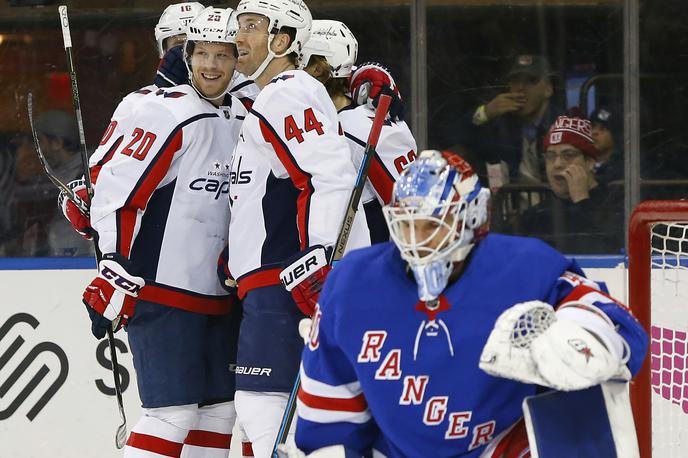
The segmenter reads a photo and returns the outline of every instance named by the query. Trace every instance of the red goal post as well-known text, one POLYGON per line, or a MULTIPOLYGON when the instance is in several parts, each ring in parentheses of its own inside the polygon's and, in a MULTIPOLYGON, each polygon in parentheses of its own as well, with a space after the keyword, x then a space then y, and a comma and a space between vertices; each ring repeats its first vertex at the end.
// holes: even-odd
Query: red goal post
MULTIPOLYGON (((653 247, 652 243, 653 229, 658 223, 685 223, 685 227, 680 228, 684 238, 688 227, 688 199, 679 201, 646 201, 639 204, 632 213, 628 231, 628 262, 629 304, 636 317, 651 335, 657 337, 653 333, 661 332, 661 328, 653 327, 652 298, 652 281, 653 247)), ((653 355, 653 351, 663 353, 665 346, 659 340, 651 339, 654 345, 650 350, 640 372, 631 384, 631 396, 641 458, 652 458, 653 442, 653 418, 651 369, 656 360, 661 357, 661 353, 653 355)), ((687 255, 679 250, 679 253, 672 253, 681 265, 682 256, 687 255)), ((683 243, 674 239, 674 243, 681 247, 683 243)), ((688 379, 684 386, 688 392, 688 379)), ((659 387, 655 386, 655 392, 659 393, 659 387)), ((688 291, 688 283, 684 287, 688 291)))

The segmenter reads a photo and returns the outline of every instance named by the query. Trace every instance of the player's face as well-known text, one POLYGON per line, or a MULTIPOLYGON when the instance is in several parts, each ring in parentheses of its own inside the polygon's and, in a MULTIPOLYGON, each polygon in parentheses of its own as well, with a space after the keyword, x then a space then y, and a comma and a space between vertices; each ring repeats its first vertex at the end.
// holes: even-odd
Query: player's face
POLYGON ((241 14, 238 18, 239 28, 236 38, 236 44, 238 55, 237 66, 237 70, 245 75, 250 75, 254 73, 267 56, 268 50, 268 30, 269 20, 263 16, 249 13, 241 14))
POLYGON ((614 140, 610 130, 603 125, 599 123, 594 123, 591 128, 591 132, 595 145, 601 153, 605 153, 610 152, 614 149, 614 140))
POLYGON ((539 78, 531 75, 523 74, 515 74, 509 81, 510 92, 519 93, 525 95, 525 103, 518 113, 520 116, 527 117, 534 115, 539 111, 545 102, 549 100, 553 92, 551 84, 547 77, 539 78))
POLYGON ((456 231, 454 227, 454 215, 449 211, 444 219, 434 218, 418 218, 401 226, 403 239, 407 241, 415 240, 418 248, 418 253, 422 258, 431 254, 436 250, 442 249, 454 240, 454 235, 456 231), (410 228, 412 223, 413 229, 410 228))
POLYGON ((226 43, 195 42, 191 59, 194 86, 206 97, 210 99, 216 98, 223 94, 227 89, 233 74, 236 63, 233 45, 226 43))
POLYGON ((186 34, 179 34, 166 38, 163 42, 163 47, 165 53, 174 47, 177 46, 183 45, 186 39, 186 34))
POLYGON ((546 173, 549 184, 553 192, 559 197, 566 200, 570 196, 569 187, 569 182, 572 173, 579 173, 582 169, 584 174, 590 166, 585 156, 579 149, 567 144, 560 144, 556 145, 550 145, 545 153, 546 173))

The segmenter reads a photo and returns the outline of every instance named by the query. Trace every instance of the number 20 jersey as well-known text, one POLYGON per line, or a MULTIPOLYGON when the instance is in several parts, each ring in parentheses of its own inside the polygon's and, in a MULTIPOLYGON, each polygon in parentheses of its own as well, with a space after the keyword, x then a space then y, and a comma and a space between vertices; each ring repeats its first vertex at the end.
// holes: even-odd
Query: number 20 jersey
MULTIPOLYGON (((346 140, 339 130, 337 112, 323 85, 304 71, 292 70, 280 73, 261 90, 243 124, 232 160, 230 188, 231 218, 229 233, 229 269, 238 281, 240 297, 255 287, 279 284, 278 275, 284 260, 310 246, 319 244, 329 246, 335 243, 356 178, 356 172, 346 140)), ((363 211, 358 211, 347 247, 351 249, 370 244, 363 211)))
POLYGON ((188 84, 164 89, 148 86, 125 97, 115 111, 99 146, 90 159, 89 167, 95 191, 91 207, 91 223, 98 233, 98 245, 102 253, 117 252, 131 260, 147 282, 139 298, 175 307, 203 313, 221 313, 227 305, 226 294, 217 277, 215 260, 225 245, 229 221, 227 200, 231 156, 246 110, 238 99, 226 95, 224 106, 216 107, 201 97, 188 84))

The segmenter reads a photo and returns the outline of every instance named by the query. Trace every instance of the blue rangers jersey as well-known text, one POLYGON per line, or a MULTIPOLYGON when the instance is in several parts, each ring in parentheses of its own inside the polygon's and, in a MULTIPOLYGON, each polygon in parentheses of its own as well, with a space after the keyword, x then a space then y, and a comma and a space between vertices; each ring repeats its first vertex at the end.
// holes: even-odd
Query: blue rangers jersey
POLYGON ((226 96, 223 106, 217 107, 199 96, 190 85, 181 85, 164 89, 148 86, 125 97, 113 114, 110 124, 89 162, 89 168, 95 191, 90 210, 91 224, 98 233, 98 247, 102 253, 116 252, 131 260, 146 280, 146 285, 139 294, 140 299, 196 312, 210 314, 227 313, 230 303, 217 277, 215 260, 227 242, 229 219, 228 199, 231 156, 246 110, 238 99, 226 96))
POLYGON ((647 335, 625 307, 597 288, 597 284, 585 278, 577 264, 536 239, 490 234, 474 248, 460 278, 445 289, 438 309, 431 311, 418 301, 416 285, 394 245, 386 243, 353 252, 340 261, 327 279, 304 353, 301 371, 302 386, 298 399, 297 446, 307 452, 329 445, 341 444, 360 453, 373 449, 389 457, 478 457, 492 456, 497 442, 522 416, 521 404, 525 397, 536 393, 537 386, 491 376, 479 369, 479 357, 495 322, 501 313, 517 303, 534 300, 560 305, 571 301, 593 304, 608 315, 630 347, 629 369, 635 374, 639 369, 647 349, 647 335))

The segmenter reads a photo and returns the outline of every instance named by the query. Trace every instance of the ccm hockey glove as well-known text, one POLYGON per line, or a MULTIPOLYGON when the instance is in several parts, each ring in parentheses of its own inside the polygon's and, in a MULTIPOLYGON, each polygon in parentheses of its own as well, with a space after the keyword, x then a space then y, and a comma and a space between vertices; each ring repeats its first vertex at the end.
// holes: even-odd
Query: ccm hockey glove
MULTIPOLYGON (((95 232, 91 226, 88 215, 84 214, 78 206, 68 198, 64 192, 60 191, 58 198, 58 206, 65 217, 77 233, 87 240, 92 240, 95 232)), ((67 186, 81 199, 88 204, 90 199, 83 179, 70 181, 67 186)))
POLYGON ((99 264, 99 274, 86 288, 83 294, 83 301, 87 308, 92 324, 92 333, 98 339, 102 339, 114 320, 120 318, 120 325, 125 324, 127 319, 133 316, 135 301, 139 291, 145 284, 144 279, 131 274, 132 268, 130 262, 118 253, 109 253, 104 255, 99 264))
POLYGON ((327 251, 322 245, 315 245, 297 254, 285 262, 286 267, 280 272, 280 279, 285 287, 291 294, 298 308, 307 316, 312 316, 327 275, 332 268, 327 261, 327 251))

